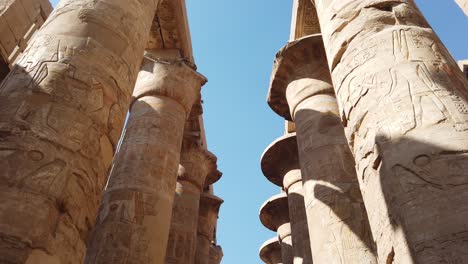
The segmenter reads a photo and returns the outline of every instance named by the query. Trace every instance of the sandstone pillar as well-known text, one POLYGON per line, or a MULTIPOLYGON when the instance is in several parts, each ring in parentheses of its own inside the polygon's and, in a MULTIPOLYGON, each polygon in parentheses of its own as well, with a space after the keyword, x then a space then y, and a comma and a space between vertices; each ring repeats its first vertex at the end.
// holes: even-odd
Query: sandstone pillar
POLYGON ((166 264, 193 264, 195 260, 195 256, 197 240, 198 220, 200 197, 202 191, 208 174, 212 171, 216 171, 216 157, 206 149, 200 146, 189 142, 182 150, 176 189, 169 236, 169 240, 166 255, 166 264))
POLYGON ((276 237, 267 241, 261 246, 260 251, 259 253, 260 257, 265 264, 282 264, 281 246, 279 242, 277 237, 276 237))
POLYGON ((121 145, 113 160, 113 166, 101 204, 96 226, 89 246, 86 263, 164 263, 174 197, 184 124, 193 103, 199 96, 199 92, 206 79, 182 62, 166 60, 160 63, 147 53, 141 69, 133 95, 134 99, 121 145))
POLYGON ((309 235, 309 228, 307 224, 307 219, 304 201, 302 180, 298 156, 298 151, 296 138, 296 134, 292 133, 284 136, 278 139, 269 146, 264 153, 261 160, 261 165, 263 173, 271 182, 283 188, 287 195, 288 200, 289 216, 292 236, 292 240, 294 259, 294 264, 312 264, 312 258, 309 235))
POLYGON ((221 246, 217 245, 214 243, 213 242, 210 246, 209 257, 209 264, 221 264, 221 263, 223 256, 223 252, 221 246))
POLYGON ((379 262, 394 263, 463 263, 468 261, 468 202, 468 184, 468 83, 457 68, 456 63, 426 21, 412 0, 366 0, 354 1, 332 0, 315 0, 317 8, 333 82, 340 108, 341 117, 345 126, 346 135, 355 158, 358 177, 378 250, 379 262))
POLYGON ((82 263, 85 253, 85 242, 94 223, 100 195, 105 183, 107 174, 121 131, 151 25, 158 2, 158 0, 124 1, 62 0, 38 33, 34 36, 24 54, 12 71, 0 85, 0 198, 0 263, 82 263))
POLYGON ((311 242, 314 264, 331 263, 376 263, 367 216, 360 192, 354 165, 354 161, 346 141, 340 120, 327 66, 325 54, 320 34, 315 34, 290 43, 277 54, 268 100, 273 110, 288 120, 294 120, 296 125, 299 157, 301 165, 308 225, 311 238, 311 242))
POLYGON ((284 264, 293 264, 294 259, 293 246, 291 234, 291 227, 289 218, 288 199, 286 193, 282 193, 272 197, 263 204, 260 210, 260 219, 263 225, 267 228, 273 231, 277 232, 279 241, 281 246, 282 262, 284 264))
POLYGON ((195 264, 205 264, 209 262, 210 256, 210 247, 214 239, 214 234, 217 222, 218 215, 220 207, 223 202, 223 200, 216 196, 208 193, 201 194, 198 224, 197 249, 195 259, 195 264))

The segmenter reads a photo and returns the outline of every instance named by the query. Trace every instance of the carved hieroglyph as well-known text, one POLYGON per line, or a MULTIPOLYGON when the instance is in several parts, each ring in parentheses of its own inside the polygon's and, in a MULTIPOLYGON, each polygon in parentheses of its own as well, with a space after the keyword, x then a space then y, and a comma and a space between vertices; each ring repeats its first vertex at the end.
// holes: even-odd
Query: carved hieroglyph
POLYGON ((381 263, 466 263, 468 259, 468 184, 468 83, 463 76, 456 63, 426 21, 412 0, 315 0, 317 7, 329 64, 348 141, 354 155, 360 184, 381 263))
POLYGON ((82 263, 85 252, 85 241, 95 220, 100 194, 104 186, 114 150, 119 138, 135 81, 141 62, 145 45, 158 0, 123 1, 62 0, 38 33, 34 37, 24 54, 12 71, 0 86, 0 200, 0 262, 15 263, 82 263))
POLYGON ((199 96, 201 86, 206 82, 205 78, 180 61, 155 58, 147 51, 135 88, 133 101, 121 145, 114 158, 113 165, 100 207, 99 214, 85 263, 164 263, 169 232, 183 133, 183 127, 193 103, 199 96))
POLYGON ((298 149, 297 145, 296 134, 292 133, 279 138, 269 145, 262 156, 261 161, 262 172, 271 182, 282 188, 287 193, 289 217, 290 222, 293 251, 295 264, 312 264, 312 258, 309 234, 309 228, 307 224, 307 220, 304 199, 302 179, 298 155, 298 149))
POLYGON ((193 264, 195 259, 195 254, 197 246, 197 234, 199 222, 199 214, 200 196, 202 191, 206 184, 205 180, 210 172, 216 171, 216 157, 210 152, 192 141, 183 145, 178 175, 174 204, 172 212, 171 225, 166 256, 166 264, 193 264))
POLYGON ((281 248, 282 263, 287 264, 293 264, 294 257, 293 248, 293 244, 291 234, 291 227, 289 217, 289 212, 288 199, 286 194, 283 192, 279 194, 272 197, 268 200, 261 206, 259 215, 261 223, 267 228, 272 231, 277 232, 279 241, 281 248))
POLYGON ((269 104, 275 112, 287 119, 295 121, 297 133, 298 149, 304 187, 304 194, 313 258, 315 264, 330 263, 376 263, 368 222, 354 167, 354 162, 345 138, 343 128, 340 122, 336 100, 333 91, 322 41, 321 34, 316 34, 292 42, 287 45, 277 54, 268 99, 269 104))

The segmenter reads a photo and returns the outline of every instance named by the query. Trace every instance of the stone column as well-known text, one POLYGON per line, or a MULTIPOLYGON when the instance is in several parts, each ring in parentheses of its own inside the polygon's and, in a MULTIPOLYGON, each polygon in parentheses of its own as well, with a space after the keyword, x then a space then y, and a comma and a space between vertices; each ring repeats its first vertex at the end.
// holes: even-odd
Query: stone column
POLYGON ((263 173, 271 182, 283 188, 287 195, 288 200, 289 216, 292 235, 292 240, 294 259, 294 264, 312 264, 312 258, 309 234, 309 228, 307 224, 307 219, 304 201, 302 180, 298 156, 298 151, 296 137, 296 133, 290 133, 278 139, 269 146, 268 146, 261 159, 261 165, 263 173))
POLYGON ((209 264, 220 264, 222 260, 223 256, 223 252, 221 246, 217 245, 214 243, 213 242, 210 246, 209 257, 209 264))
POLYGON ((197 249, 195 259, 195 264, 204 264, 208 263, 210 256, 210 247, 214 239, 214 235, 215 229, 217 222, 219 210, 223 200, 216 196, 208 193, 201 194, 198 224, 197 249))
POLYGON ((193 264, 195 260, 195 256, 197 240, 198 220, 200 197, 205 181, 209 172, 216 170, 216 157, 206 149, 198 145, 189 142, 182 150, 176 189, 169 236, 169 240, 166 255, 166 264, 193 264))
POLYGON ((281 246, 277 237, 276 237, 267 241, 261 246, 260 250, 259 255, 262 261, 266 264, 280 264, 284 263, 282 261, 281 246))
POLYGON ((172 212, 172 208, 185 121, 195 100, 199 95, 199 90, 207 80, 182 62, 166 60, 160 62, 152 57, 150 53, 146 53, 133 95, 134 99, 121 145, 114 158, 113 165, 100 208, 96 226, 89 246, 86 263, 164 263, 172 212))
POLYGON ((379 260, 396 263, 463 263, 468 261, 468 202, 468 110, 468 82, 457 68, 457 64, 431 28, 412 0, 366 0, 354 1, 332 0, 316 0, 328 61, 348 140, 355 158, 361 188, 378 250, 379 260))
POLYGON ((288 199, 286 193, 281 193, 272 197, 263 204, 260 210, 260 220, 265 227, 275 232, 277 232, 279 241, 281 245, 282 263, 287 264, 293 264, 294 257, 292 240, 291 233, 291 227, 289 218, 288 199))
POLYGON ((327 66, 321 35, 315 34, 290 43, 277 54, 268 101, 274 111, 288 120, 294 120, 296 125, 299 156, 303 178, 306 209, 314 263, 376 263, 367 216, 360 192, 354 165, 354 161, 346 141, 340 120, 327 66))
POLYGON ((106 181, 107 174, 123 125, 155 11, 159 0, 123 1, 62 0, 37 34, 32 39, 23 56, 0 86, 0 201, 0 263, 82 263, 85 253, 85 242, 94 223, 101 193, 106 181))

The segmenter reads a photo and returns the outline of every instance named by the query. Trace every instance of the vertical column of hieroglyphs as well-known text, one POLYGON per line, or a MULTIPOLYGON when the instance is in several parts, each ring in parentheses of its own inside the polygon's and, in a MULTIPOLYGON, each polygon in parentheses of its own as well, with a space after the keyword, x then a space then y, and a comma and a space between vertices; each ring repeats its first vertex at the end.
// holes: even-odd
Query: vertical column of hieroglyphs
POLYGON ((347 138, 355 158, 358 175, 373 234, 377 244, 379 260, 396 263, 463 263, 468 261, 468 227, 465 222, 468 215, 468 184, 468 83, 463 76, 456 63, 428 24, 412 0, 366 0, 354 1, 332 0, 316 0, 327 56, 347 138))
POLYGON ((166 264, 193 264, 195 260, 195 255, 197 244, 197 234, 199 219, 200 196, 205 186, 205 180, 210 172, 216 171, 216 157, 202 146, 186 137, 183 144, 179 169, 171 222, 168 246, 166 256, 166 264))
POLYGON ((2 202, 0 206, 0 261, 11 263, 82 263, 85 252, 85 242, 95 218, 100 194, 104 186, 108 169, 121 131, 131 94, 140 65, 149 30, 157 6, 158 0, 120 1, 63 0, 34 37, 16 66, 0 86, 0 198, 2 202))
MULTIPOLYGON (((334 96, 320 34, 313 34, 288 43, 277 55, 273 71, 271 85, 268 97, 268 102, 274 111, 287 120, 295 121, 299 156, 301 166, 306 212, 314 263, 376 263, 366 213, 363 203, 354 167, 354 162, 345 138, 343 128, 339 121, 336 98, 334 96)), ((319 33, 320 28, 315 28, 319 33)))
POLYGON ((268 146, 261 158, 261 164, 262 172, 268 180, 282 188, 287 195, 288 203, 289 218, 290 222, 293 251, 295 264, 312 264, 312 257, 310 244, 309 231, 306 214, 304 199, 302 179, 299 161, 297 142, 295 133, 290 133, 281 137, 268 146))
POLYGON ((153 54, 151 51, 147 51, 133 94, 133 101, 121 145, 114 158, 112 169, 99 211, 99 215, 87 255, 87 263, 109 263, 123 258, 129 261, 140 263, 164 263, 168 238, 179 162, 185 122, 196 99, 200 97, 200 88, 207 80, 179 58, 164 57, 164 53, 153 54))

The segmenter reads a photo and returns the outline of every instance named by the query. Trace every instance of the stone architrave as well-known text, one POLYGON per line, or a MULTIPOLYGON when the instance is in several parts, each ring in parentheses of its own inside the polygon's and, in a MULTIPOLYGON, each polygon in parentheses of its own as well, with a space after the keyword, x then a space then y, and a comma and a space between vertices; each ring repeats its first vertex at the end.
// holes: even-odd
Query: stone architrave
POLYGON ((261 223, 267 228, 272 231, 277 232, 279 241, 281 246, 282 264, 293 264, 294 258, 292 237, 291 236, 291 226, 289 216, 289 212, 288 199, 286 193, 282 193, 279 194, 272 197, 268 200, 261 206, 259 215, 261 223))
POLYGON ((267 241, 261 246, 260 250, 259 255, 262 261, 266 264, 283 264, 282 260, 281 247, 280 243, 277 237, 276 237, 267 241))
POLYGON ((200 201, 199 214, 198 221, 198 226, 197 247, 195 259, 195 264, 205 264, 209 262, 210 256, 210 248, 213 243, 216 226, 220 207, 224 201, 218 197, 214 195, 206 193, 202 193, 200 201))
POLYGON ((147 52, 136 84, 129 116, 121 144, 113 160, 113 166, 101 204, 97 221, 89 247, 86 262, 90 264, 124 262, 130 261, 136 263, 164 263, 171 219, 183 133, 184 124, 192 105, 199 96, 201 86, 206 82, 205 78, 181 61, 166 59, 156 59, 147 52))
POLYGON ((159 0, 124 1, 62 0, 41 28, 32 39, 23 55, 0 86, 0 200, 0 263, 83 263, 86 240, 95 221, 101 192, 105 184, 114 151, 119 139, 152 22, 159 0))
POLYGON ((181 156, 174 202, 172 214, 168 245, 166 253, 166 264, 193 264, 195 260, 195 256, 197 244, 198 219, 200 202, 200 196, 205 185, 205 180, 210 172, 216 171, 216 157, 202 146, 189 142, 183 146, 181 156))
POLYGON ((268 146, 261 159, 261 166, 263 173, 270 181, 278 186, 283 188, 286 193, 288 198, 289 216, 292 236, 292 240, 294 259, 294 264, 312 264, 312 256, 310 244, 309 231, 304 201, 303 188, 300 166, 298 156, 298 150, 296 137, 296 133, 292 133, 281 137, 268 146))
POLYGON ((332 0, 315 0, 333 81, 347 138, 355 158, 358 177, 369 217, 373 234, 377 244, 379 260, 391 263, 468 263, 468 184, 468 82, 461 73, 455 61, 436 35, 412 0, 366 0, 354 1, 332 0))
POLYGON ((268 102, 274 111, 288 120, 294 120, 296 125, 299 157, 301 166, 307 216, 314 264, 334 263, 376 263, 370 230, 354 166, 354 161, 348 146, 339 117, 337 104, 326 61, 321 34, 315 34, 287 44, 277 55, 273 72, 271 85, 268 97, 268 102))

